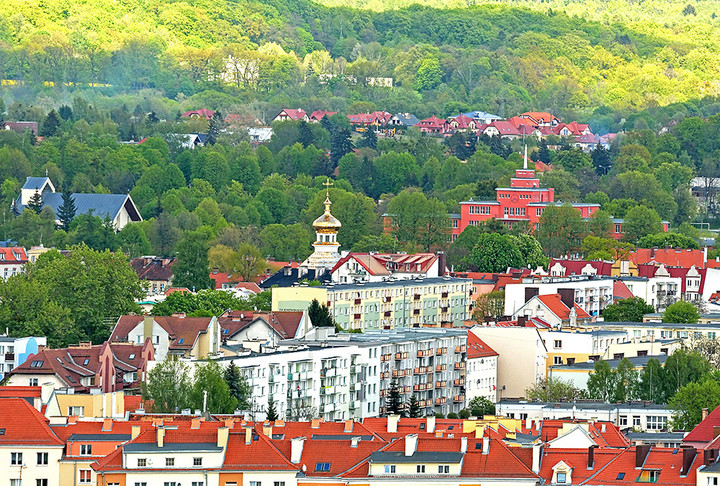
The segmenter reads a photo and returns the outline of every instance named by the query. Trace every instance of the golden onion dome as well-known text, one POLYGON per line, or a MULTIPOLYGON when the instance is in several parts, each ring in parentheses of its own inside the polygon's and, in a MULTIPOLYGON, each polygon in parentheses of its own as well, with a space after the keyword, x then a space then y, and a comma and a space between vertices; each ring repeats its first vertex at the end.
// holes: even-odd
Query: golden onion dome
POLYGON ((341 227, 341 222, 330 213, 331 202, 328 195, 324 202, 325 208, 324 213, 313 222, 313 227, 317 232, 321 232, 336 231, 341 227))

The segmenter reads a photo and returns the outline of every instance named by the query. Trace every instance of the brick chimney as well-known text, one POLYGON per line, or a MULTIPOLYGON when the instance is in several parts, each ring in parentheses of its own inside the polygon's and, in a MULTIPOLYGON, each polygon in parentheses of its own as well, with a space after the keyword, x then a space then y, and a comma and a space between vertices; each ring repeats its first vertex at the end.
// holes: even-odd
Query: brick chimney
POLYGON ((696 455, 696 449, 693 447, 685 447, 681 450, 683 451, 682 460, 682 467, 680 472, 680 476, 683 477, 687 476, 696 455))
POLYGON ((642 444, 644 445, 636 445, 636 454, 635 469, 642 468, 642 467, 651 449, 651 445, 642 444))

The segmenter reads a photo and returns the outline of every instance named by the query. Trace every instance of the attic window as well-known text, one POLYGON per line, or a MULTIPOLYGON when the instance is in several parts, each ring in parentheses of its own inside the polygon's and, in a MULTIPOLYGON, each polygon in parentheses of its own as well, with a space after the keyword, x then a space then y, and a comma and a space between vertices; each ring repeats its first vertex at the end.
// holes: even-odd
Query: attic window
POLYGON ((476 442, 475 445, 475 449, 478 450, 482 449, 482 443, 480 442, 476 442))
POLYGON ((32 361, 30 366, 33 367, 42 367, 44 361, 40 360, 34 360, 36 361, 32 361))
POLYGON ((425 428, 426 423, 425 425, 425 423, 421 423, 419 427, 422 430, 426 429, 425 428))
POLYGON ((223 334, 228 334, 229 330, 227 329, 223 329, 223 334))
POLYGON ((623 480, 625 476, 625 473, 623 472, 619 472, 616 478, 616 480, 623 480))
POLYGON ((637 482, 656 483, 659 478, 660 471, 654 469, 652 470, 643 470, 637 480, 637 482))
POLYGON ((178 344, 183 344, 184 342, 184 338, 180 338, 178 341, 178 344))
POLYGON ((83 362, 83 365, 88 365, 89 362, 89 358, 85 358, 83 362))
POLYGON ((454 427, 455 426, 451 425, 448 427, 448 430, 452 430, 454 427))
POLYGON ((322 463, 318 462, 315 467, 315 471, 318 472, 325 472, 330 471, 330 467, 331 463, 322 463))
POLYGON ((135 354, 133 353, 129 355, 129 359, 131 360, 135 359, 135 354))
POLYGON ((1 428, 0 431, 0 436, 6 435, 5 434, 6 429, 5 428, 1 428))

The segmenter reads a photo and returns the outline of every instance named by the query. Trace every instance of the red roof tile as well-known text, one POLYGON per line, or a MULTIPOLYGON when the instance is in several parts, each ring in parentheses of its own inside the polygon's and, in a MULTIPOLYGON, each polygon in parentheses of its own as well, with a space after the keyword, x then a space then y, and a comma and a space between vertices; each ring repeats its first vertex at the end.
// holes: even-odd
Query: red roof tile
POLYGON ((499 356, 499 354, 477 336, 472 332, 468 332, 467 345, 467 358, 470 359, 487 357, 494 356, 499 356))
POLYGON ((0 436, 0 446, 13 445, 62 445, 63 443, 53 432, 49 426, 49 420, 25 400, 21 398, 0 398, 0 428, 3 432, 0 436))
MULTIPOLYGON (((547 308, 561 320, 566 320, 570 319, 570 308, 564 303, 563 303, 559 294, 547 294, 545 295, 540 295, 536 296, 547 308)), ((574 303, 577 319, 589 319, 590 315, 579 306, 574 303)))
POLYGON ((683 442, 697 442, 699 443, 704 442, 706 443, 712 441, 714 437, 714 427, 720 426, 720 406, 709 413, 705 419, 703 420, 684 437, 683 442))

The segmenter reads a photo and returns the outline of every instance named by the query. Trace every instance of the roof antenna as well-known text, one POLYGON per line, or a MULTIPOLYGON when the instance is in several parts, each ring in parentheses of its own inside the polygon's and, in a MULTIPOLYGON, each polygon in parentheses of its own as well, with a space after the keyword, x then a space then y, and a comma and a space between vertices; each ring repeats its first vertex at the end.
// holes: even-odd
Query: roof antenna
POLYGON ((526 171, 528 168, 528 164, 527 166, 528 161, 527 156, 527 145, 525 145, 524 150, 524 167, 523 167, 526 171))

